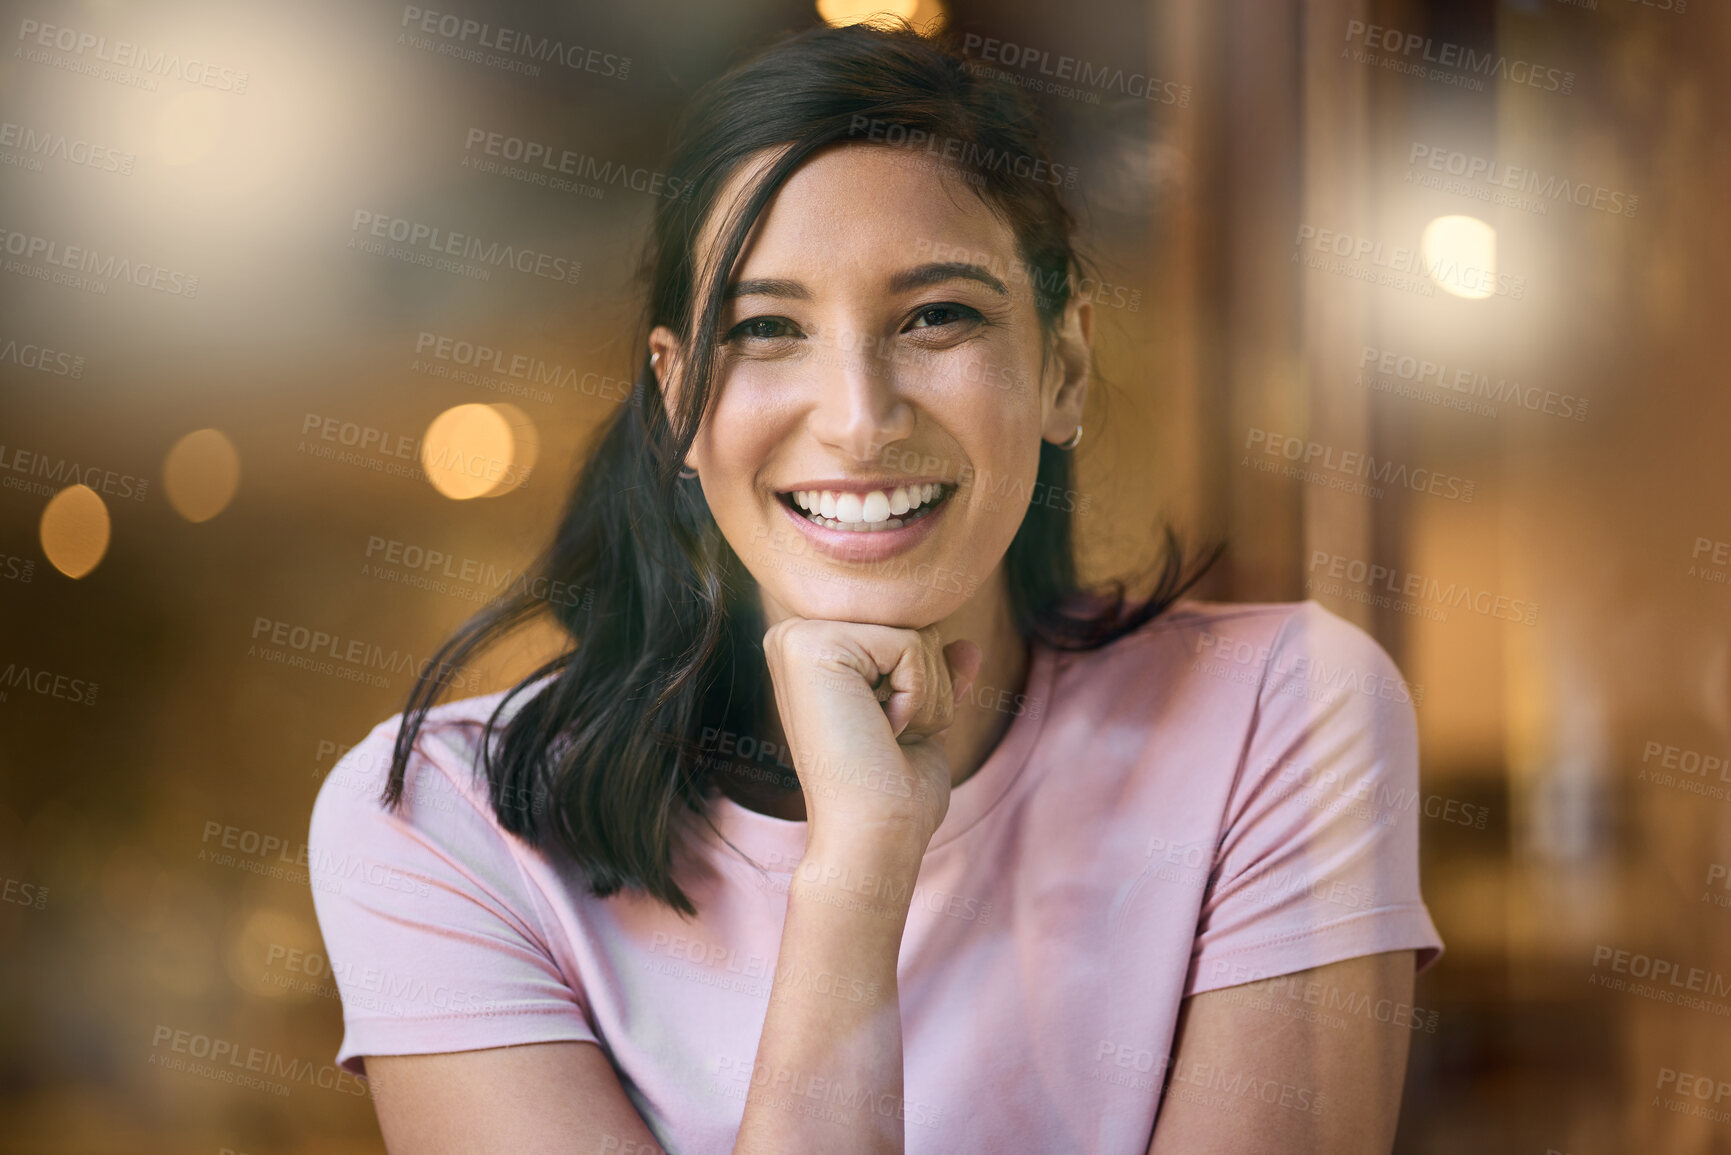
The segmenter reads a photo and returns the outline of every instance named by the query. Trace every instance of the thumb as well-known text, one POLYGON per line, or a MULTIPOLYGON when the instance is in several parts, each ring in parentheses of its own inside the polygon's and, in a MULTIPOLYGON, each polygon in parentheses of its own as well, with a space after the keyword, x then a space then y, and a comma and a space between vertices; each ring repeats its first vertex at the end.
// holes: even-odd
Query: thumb
POLYGON ((952 642, 942 650, 953 676, 955 701, 961 701, 975 682, 983 660, 983 654, 976 644, 965 639, 952 642))

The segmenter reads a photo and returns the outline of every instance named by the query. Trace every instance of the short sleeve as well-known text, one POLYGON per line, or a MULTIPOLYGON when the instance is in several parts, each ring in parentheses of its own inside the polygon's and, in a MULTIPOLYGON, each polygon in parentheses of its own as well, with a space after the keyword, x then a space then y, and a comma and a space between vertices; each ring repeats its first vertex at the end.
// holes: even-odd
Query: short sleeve
POLYGON ((318 921, 343 1007, 345 1034, 335 1061, 350 1072, 365 1074, 362 1055, 438 1053, 551 1041, 596 1041, 587 1006, 553 960, 532 885, 486 807, 486 796, 465 788, 472 755, 433 726, 422 731, 407 765, 401 809, 387 810, 380 798, 401 716, 382 724, 344 756, 323 782, 312 812, 308 839, 309 873, 318 921))
POLYGON ((1415 948, 1420 972, 1439 958, 1443 947, 1420 894, 1418 750, 1414 692, 1383 648, 1364 631, 1309 600, 1294 609, 1269 647, 1250 732, 1230 798, 1200 916, 1186 995, 1286 974, 1368 954, 1415 948))

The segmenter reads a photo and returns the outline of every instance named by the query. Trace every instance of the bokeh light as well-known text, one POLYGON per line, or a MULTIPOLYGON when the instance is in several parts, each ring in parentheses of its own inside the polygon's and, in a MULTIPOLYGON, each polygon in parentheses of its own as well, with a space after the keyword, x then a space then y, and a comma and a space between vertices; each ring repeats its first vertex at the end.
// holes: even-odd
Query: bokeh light
POLYGON ((181 516, 194 523, 204 522, 218 515, 230 504, 238 488, 240 469, 239 454, 232 441, 218 429, 206 428, 187 434, 174 445, 165 458, 163 470, 163 485, 168 502, 181 516))
POLYGON ((526 483, 539 458, 540 435, 527 413, 513 403, 497 402, 489 406, 497 412, 510 428, 513 441, 513 467, 508 476, 503 478, 483 496, 498 496, 520 487, 526 483))
POLYGON ((471 403, 448 408, 431 422, 422 441, 421 463, 430 483, 443 495, 457 501, 502 494, 520 486, 528 478, 524 458, 532 465, 534 450, 533 427, 526 415, 512 406, 471 403))
POLYGON ((820 17, 833 26, 857 23, 879 14, 886 14, 921 23, 922 9, 932 9, 931 14, 936 14, 937 6, 926 0, 817 0, 816 8, 820 17))
POLYGON ((93 570, 105 556, 111 535, 111 521, 106 505, 95 491, 85 485, 77 484, 57 492, 44 509, 40 524, 40 539, 44 554, 53 566, 68 577, 81 578, 93 570))
POLYGON ((1425 227, 1421 241, 1421 250, 1426 268, 1435 283, 1446 292, 1468 299, 1483 299, 1494 295, 1496 284, 1496 232, 1489 224, 1472 216, 1450 215, 1436 218, 1425 227))

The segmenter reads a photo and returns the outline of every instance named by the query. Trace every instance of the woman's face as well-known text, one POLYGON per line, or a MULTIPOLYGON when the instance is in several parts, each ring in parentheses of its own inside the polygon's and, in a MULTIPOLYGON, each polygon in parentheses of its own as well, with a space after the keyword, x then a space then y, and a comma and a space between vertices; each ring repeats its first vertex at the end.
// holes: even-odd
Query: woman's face
MULTIPOLYGON (((741 255, 717 333, 715 399, 686 459, 722 532, 760 586, 769 623, 788 615, 920 628, 954 615, 979 591, 1002 597, 1001 562, 1035 492, 1040 441, 1066 441, 1080 422, 1088 375, 1091 314, 1088 304, 1071 302, 1055 352, 1044 365, 1034 283, 1018 259, 1013 232, 953 172, 900 149, 854 145, 822 150, 794 173, 760 217, 741 255)), ((659 375, 670 394, 678 389, 683 350, 670 330, 658 327, 650 337, 659 375)), ((763 153, 736 176, 717 204, 728 207, 768 155, 763 153)), ((699 244, 699 268, 709 260, 720 211, 713 213, 699 244)))

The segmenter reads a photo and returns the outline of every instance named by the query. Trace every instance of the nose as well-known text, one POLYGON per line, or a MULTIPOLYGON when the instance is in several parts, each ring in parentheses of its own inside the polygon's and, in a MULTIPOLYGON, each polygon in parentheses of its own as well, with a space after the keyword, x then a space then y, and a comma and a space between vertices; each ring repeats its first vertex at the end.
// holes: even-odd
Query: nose
POLYGON ((819 442, 860 462, 874 462, 886 446, 912 436, 916 419, 912 405, 898 392, 895 360, 881 355, 878 341, 855 330, 827 334, 813 365, 812 385, 817 393, 807 427, 819 442))

